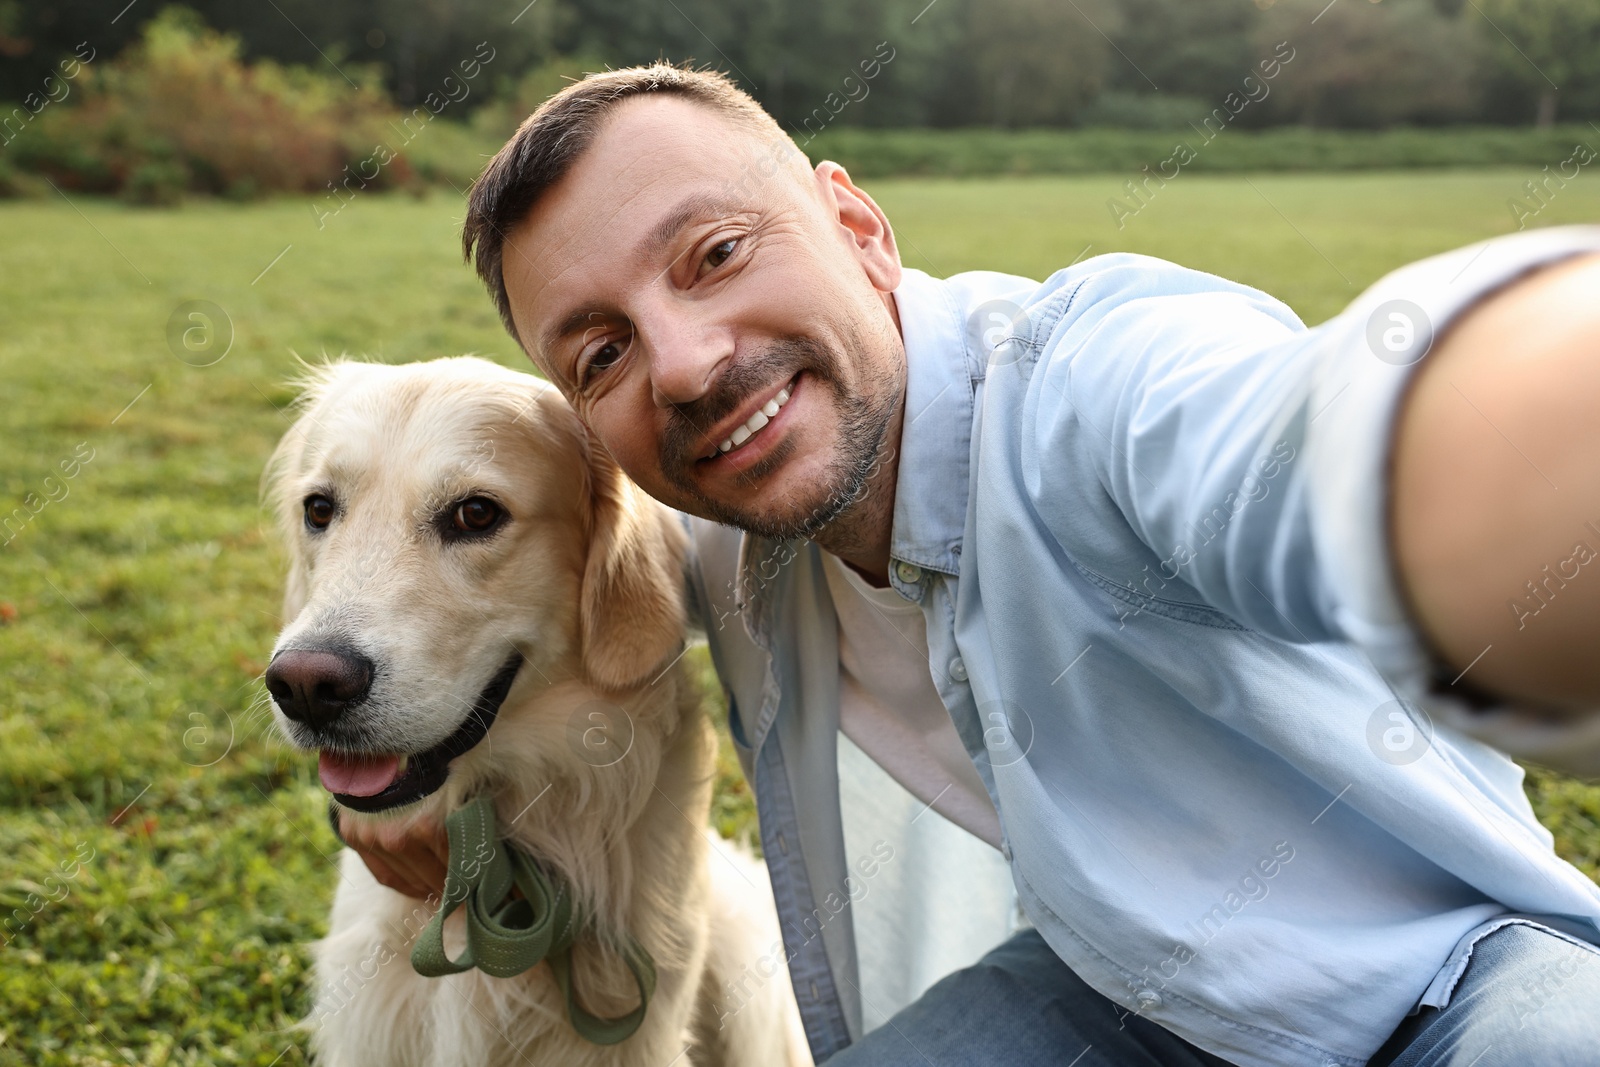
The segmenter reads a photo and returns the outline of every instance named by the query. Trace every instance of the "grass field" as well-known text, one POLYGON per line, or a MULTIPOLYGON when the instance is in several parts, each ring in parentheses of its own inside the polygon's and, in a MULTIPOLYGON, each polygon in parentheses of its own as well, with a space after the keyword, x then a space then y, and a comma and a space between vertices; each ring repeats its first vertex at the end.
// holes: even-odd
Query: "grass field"
MULTIPOLYGON (((459 200, 364 197, 319 226, 303 200, 142 211, 83 200, 0 204, 0 393, 8 406, 0 462, 0 515, 38 507, 0 554, 0 915, 19 915, 0 946, 0 1065, 292 1064, 304 1061, 303 1042, 288 1029, 306 1009, 306 940, 319 935, 333 885, 331 837, 312 763, 276 743, 249 709, 260 695, 257 679, 276 630, 282 559, 256 501, 258 472, 285 424, 295 360, 347 352, 395 362, 473 351, 522 367, 477 283, 458 260, 459 200), (182 361, 168 344, 169 317, 194 299, 215 303, 231 325, 182 361)), ((1532 170, 1180 177, 1119 228, 1106 206, 1126 176, 868 183, 896 224, 906 264, 941 274, 982 267, 1040 276, 1083 256, 1123 249, 1155 254, 1261 286, 1287 299, 1308 322, 1324 319, 1390 267, 1514 227, 1506 204, 1532 170)), ((1600 789, 1537 773, 1529 788, 1563 855, 1600 876, 1600 789)), ((1600 218, 1600 179, 1573 182, 1536 219, 1541 224, 1600 218)), ((730 833, 749 818, 748 805, 729 776, 717 816, 730 833)))

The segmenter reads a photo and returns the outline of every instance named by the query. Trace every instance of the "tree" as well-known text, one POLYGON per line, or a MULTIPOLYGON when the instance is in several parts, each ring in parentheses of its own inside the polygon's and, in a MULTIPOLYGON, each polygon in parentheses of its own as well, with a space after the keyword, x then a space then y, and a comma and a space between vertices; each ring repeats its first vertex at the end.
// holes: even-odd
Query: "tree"
POLYGON ((663 59, 710 65, 735 77, 783 125, 802 139, 821 124, 919 125, 945 117, 934 102, 950 78, 948 59, 953 38, 965 24, 956 18, 965 0, 939 0, 928 10, 927 0, 812 0, 804 5, 782 0, 582 0, 574 5, 576 20, 571 47, 585 54, 606 55, 619 65, 663 59))
MULTIPOLYGON (((487 41, 495 58, 486 66, 490 74, 516 74, 550 57, 571 17, 564 0, 538 0, 517 17, 517 8, 500 0, 256 0, 187 0, 185 6, 197 13, 208 27, 241 39, 243 60, 270 58, 362 82, 363 74, 348 67, 376 66, 396 101, 411 108, 433 94, 459 96, 460 64, 477 59, 479 42, 487 41)), ((113 24, 98 0, 69 0, 21 5, 15 0, 0 0, 0 55, 16 62, 0 63, 0 88, 16 98, 37 87, 59 58, 70 54, 85 40, 99 59, 109 59, 133 42, 165 6, 153 3, 134 4, 113 24)), ((465 113, 478 105, 485 96, 475 92, 452 105, 465 113)))
POLYGON ((1537 96, 1536 125, 1542 128, 1552 126, 1557 116, 1559 93, 1594 96, 1600 89, 1600 4, 1592 0, 1479 0, 1485 24, 1482 31, 1498 69, 1506 79, 1537 96))
POLYGON ((1257 60, 1250 35, 1261 16, 1254 0, 1120 0, 1123 28, 1113 39, 1128 61, 1111 63, 1109 83, 1115 87, 1142 93, 1151 91, 1215 101, 1238 89, 1240 80, 1251 72, 1257 60))
POLYGON ((970 54, 980 117, 998 128, 1069 124, 1082 106, 1098 94, 1106 80, 1110 62, 1126 62, 1114 52, 1108 37, 1122 29, 1119 13, 1105 0, 981 0, 970 5, 966 47, 970 54))
POLYGON ((1305 5, 1279 3, 1268 11, 1256 33, 1256 48, 1265 55, 1280 41, 1287 41, 1295 55, 1275 83, 1270 110, 1306 125, 1373 127, 1393 124, 1453 120, 1470 115, 1476 102, 1474 86, 1482 66, 1481 43, 1465 16, 1446 15, 1430 0, 1388 0, 1382 3, 1336 3, 1323 10, 1314 23, 1308 23, 1307 12, 1316 10, 1322 0, 1305 5))

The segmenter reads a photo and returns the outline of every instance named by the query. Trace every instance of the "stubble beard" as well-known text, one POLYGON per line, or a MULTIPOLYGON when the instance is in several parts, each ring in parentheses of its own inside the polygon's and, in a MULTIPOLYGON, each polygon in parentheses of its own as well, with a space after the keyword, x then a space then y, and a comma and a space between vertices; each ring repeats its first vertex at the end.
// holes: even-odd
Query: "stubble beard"
MULTIPOLYGON (((900 397, 895 381, 875 379, 865 384, 876 388, 876 397, 847 390, 840 369, 847 359, 856 366, 868 365, 859 337, 851 337, 851 353, 836 353, 812 338, 797 337, 780 340, 759 355, 726 371, 711 393, 692 404, 678 407, 662 438, 662 468, 669 482, 692 502, 689 511, 760 537, 778 540, 814 539, 860 506, 867 497, 900 397), (705 495, 690 473, 697 457, 690 454, 707 426, 714 425, 742 406, 752 394, 806 371, 807 385, 824 387, 832 396, 839 423, 836 446, 819 483, 809 491, 792 491, 784 505, 767 505, 760 511, 705 495)), ((735 478, 756 493, 766 479, 792 458, 796 446, 792 436, 735 478)))

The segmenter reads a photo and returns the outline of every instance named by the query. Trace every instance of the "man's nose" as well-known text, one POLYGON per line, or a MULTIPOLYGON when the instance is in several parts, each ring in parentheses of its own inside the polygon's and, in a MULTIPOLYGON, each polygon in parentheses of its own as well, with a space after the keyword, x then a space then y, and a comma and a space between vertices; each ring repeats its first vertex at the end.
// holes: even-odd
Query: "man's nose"
POLYGON ((660 407, 693 403, 707 393, 733 356, 734 348, 731 332, 723 327, 702 322, 683 308, 666 309, 660 314, 642 322, 636 319, 634 324, 646 346, 653 402, 660 407))

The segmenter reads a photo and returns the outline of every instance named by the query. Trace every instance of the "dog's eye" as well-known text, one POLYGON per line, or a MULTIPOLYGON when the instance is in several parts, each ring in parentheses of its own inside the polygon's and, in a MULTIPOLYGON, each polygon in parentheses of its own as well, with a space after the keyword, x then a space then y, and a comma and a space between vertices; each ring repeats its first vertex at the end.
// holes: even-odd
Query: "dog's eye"
POLYGON ((318 494, 312 494, 304 500, 304 520, 308 528, 314 531, 325 529, 331 522, 335 515, 336 506, 328 497, 318 494))
POLYGON ((482 533, 491 529, 497 524, 503 513, 501 508, 493 501, 483 497, 472 497, 462 502, 456 507, 453 517, 453 527, 459 533, 482 533))

